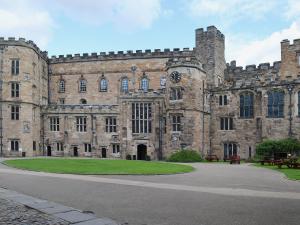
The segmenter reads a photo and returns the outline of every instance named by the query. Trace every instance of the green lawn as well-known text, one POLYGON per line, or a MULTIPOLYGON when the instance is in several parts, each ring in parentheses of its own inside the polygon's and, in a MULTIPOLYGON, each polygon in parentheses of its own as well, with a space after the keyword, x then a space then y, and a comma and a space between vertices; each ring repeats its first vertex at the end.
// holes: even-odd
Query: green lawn
POLYGON ((167 174, 171 174, 191 172, 195 169, 188 165, 183 165, 171 163, 161 162, 136 161, 130 160, 112 160, 90 159, 74 159, 52 158, 48 159, 42 158, 37 159, 28 159, 6 160, 4 163, 9 166, 13 167, 27 170, 49 172, 54 173, 77 174, 105 174, 109 175, 116 174, 126 175, 131 174, 135 175, 139 174, 144 175, 167 174))
POLYGON ((296 169, 288 168, 285 166, 284 165, 282 169, 277 168, 279 167, 277 166, 273 166, 265 165, 263 166, 259 163, 255 163, 254 165, 259 167, 266 168, 274 170, 281 172, 286 175, 287 178, 294 180, 300 180, 300 169, 296 169))

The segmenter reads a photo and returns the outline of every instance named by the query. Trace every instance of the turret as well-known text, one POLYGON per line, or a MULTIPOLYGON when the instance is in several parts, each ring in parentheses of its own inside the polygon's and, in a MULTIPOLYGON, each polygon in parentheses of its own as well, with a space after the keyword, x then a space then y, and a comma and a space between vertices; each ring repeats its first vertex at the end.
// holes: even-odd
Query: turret
POLYGON ((209 26, 206 31, 202 28, 196 30, 196 56, 198 60, 202 63, 207 75, 208 80, 208 84, 212 86, 216 86, 224 80, 224 71, 226 67, 224 50, 225 52, 225 37, 217 28, 213 26, 209 26))

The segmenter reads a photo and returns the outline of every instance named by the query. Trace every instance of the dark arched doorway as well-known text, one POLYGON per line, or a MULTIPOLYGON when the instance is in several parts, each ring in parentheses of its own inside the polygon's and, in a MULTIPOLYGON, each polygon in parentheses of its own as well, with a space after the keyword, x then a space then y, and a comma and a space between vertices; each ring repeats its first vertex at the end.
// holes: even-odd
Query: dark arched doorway
POLYGON ((51 156, 52 152, 51 151, 51 146, 47 146, 47 156, 51 156))
POLYGON ((107 156, 107 152, 106 148, 102 148, 101 151, 102 158, 106 158, 107 156))
POLYGON ((137 146, 137 160, 146 160, 147 152, 147 146, 143 144, 141 144, 137 146))
POLYGON ((79 147, 75 146, 73 148, 73 155, 74 157, 78 157, 78 148, 79 147))

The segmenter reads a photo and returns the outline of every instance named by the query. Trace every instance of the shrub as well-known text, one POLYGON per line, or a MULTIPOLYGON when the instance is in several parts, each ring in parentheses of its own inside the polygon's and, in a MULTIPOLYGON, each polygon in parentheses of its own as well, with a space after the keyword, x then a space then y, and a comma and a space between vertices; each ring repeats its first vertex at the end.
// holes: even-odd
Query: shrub
POLYGON ((172 162, 198 162, 202 161, 200 154, 193 150, 181 150, 177 152, 172 154, 168 159, 167 161, 172 162))
POLYGON ((256 153, 261 156, 266 155, 272 156, 273 155, 277 153, 292 153, 290 154, 299 153, 300 151, 300 142, 296 139, 290 138, 286 138, 288 139, 274 140, 264 140, 263 142, 256 145, 256 153))
POLYGON ((131 155, 126 155, 126 160, 132 160, 132 159, 131 155))

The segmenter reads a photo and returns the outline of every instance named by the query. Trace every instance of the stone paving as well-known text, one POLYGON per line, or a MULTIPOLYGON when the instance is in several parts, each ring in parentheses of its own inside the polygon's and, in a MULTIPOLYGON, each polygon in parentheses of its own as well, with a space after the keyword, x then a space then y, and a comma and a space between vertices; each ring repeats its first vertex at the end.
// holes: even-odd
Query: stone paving
POLYGON ((17 203, 11 200, 1 199, 0 200, 0 225, 42 225, 40 224, 47 225, 66 225, 71 224, 63 220, 46 214, 38 211, 17 203))
MULTIPOLYGON (((119 225, 111 219, 105 218, 98 218, 92 213, 85 213, 70 207, 40 199, 36 198, 13 191, 8 190, 6 189, 0 188, 0 225, 67 225, 71 224, 80 225, 119 225)), ((127 223, 122 225, 128 225, 127 223)))

